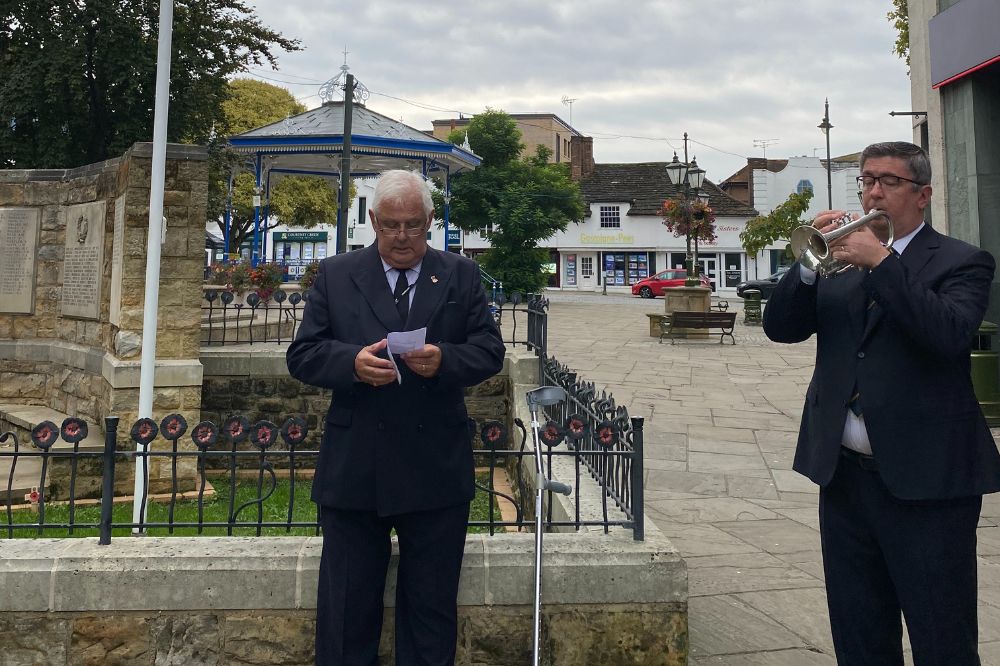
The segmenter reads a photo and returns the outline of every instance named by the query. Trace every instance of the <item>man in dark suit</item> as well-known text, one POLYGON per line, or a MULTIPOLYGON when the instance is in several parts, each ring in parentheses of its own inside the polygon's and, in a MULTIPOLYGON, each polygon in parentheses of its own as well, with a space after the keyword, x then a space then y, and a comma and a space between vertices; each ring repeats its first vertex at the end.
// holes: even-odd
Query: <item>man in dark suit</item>
MULTIPOLYGON (((886 211, 894 227, 893 251, 884 247, 869 226, 831 242, 833 257, 862 269, 824 278, 797 262, 777 286, 764 311, 764 331, 773 341, 795 343, 817 334, 816 368, 807 391, 793 468, 820 485, 819 518, 832 635, 840 665, 903 665, 900 613, 906 618, 915 665, 960 666, 978 664, 977 623, 976 529, 984 494, 1000 490, 1000 456, 975 397, 970 376, 970 345, 986 309, 995 263, 988 252, 938 233, 922 220, 931 196, 929 161, 925 152, 911 143, 895 142, 870 145, 862 154, 860 184, 864 208, 886 211)), ((812 225, 827 233, 844 211, 826 211, 812 225)))
POLYGON ((324 259, 309 295, 303 321, 286 357, 290 373, 301 381, 333 390, 311 496, 320 506, 324 538, 317 603, 316 664, 366 666, 377 664, 385 579, 391 551, 390 531, 395 528, 400 550, 396 597, 396 663, 403 665, 442 665, 454 663, 457 635, 457 595, 470 501, 475 491, 471 445, 473 425, 464 406, 463 389, 495 375, 503 366, 504 346, 490 314, 477 265, 464 257, 428 248, 426 238, 434 213, 428 186, 418 174, 406 171, 384 172, 376 188, 370 216, 378 241, 366 249, 324 259), (401 384, 386 351, 388 332, 424 328, 428 345, 400 356, 401 384))

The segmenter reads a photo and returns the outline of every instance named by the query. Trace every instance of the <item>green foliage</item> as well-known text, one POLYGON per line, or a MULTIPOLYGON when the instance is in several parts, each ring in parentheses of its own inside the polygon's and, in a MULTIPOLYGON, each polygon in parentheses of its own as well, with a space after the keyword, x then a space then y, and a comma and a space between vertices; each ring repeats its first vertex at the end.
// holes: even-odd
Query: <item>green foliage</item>
POLYGON ((520 134, 511 118, 501 111, 488 111, 473 118, 469 127, 470 142, 475 153, 484 158, 483 165, 452 180, 451 222, 466 231, 490 230, 486 233, 492 247, 481 258, 484 268, 504 283, 505 290, 537 293, 546 285, 547 275, 541 271, 542 264, 548 263, 548 252, 538 247, 538 243, 565 229, 569 222, 583 219, 584 205, 578 184, 571 179, 567 165, 547 163, 549 153, 544 148, 531 157, 520 161, 520 134), (491 156, 488 165, 485 160, 487 155, 491 156))
MULTIPOLYGON (((780 240, 788 240, 793 230, 797 227, 809 222, 801 218, 809 206, 813 193, 812 189, 806 189, 801 194, 792 193, 787 200, 774 209, 769 215, 754 217, 747 222, 745 229, 740 235, 740 241, 749 257, 755 256, 768 245, 780 240)), ((790 251, 786 246, 786 252, 790 251)))
POLYGON ((318 274, 320 262, 318 261, 307 264, 299 281, 300 287, 304 290, 308 290, 314 283, 318 274))
MULTIPOLYGON (((94 0, 80 1, 20 0, 0 5, 0 168, 68 168, 119 156, 136 141, 152 141, 159 3, 154 0, 94 0)), ((220 133, 228 79, 250 66, 277 65, 272 50, 297 51, 300 45, 263 25, 244 0, 175 0, 172 42, 171 89, 167 141, 205 143, 213 133, 220 133)))
MULTIPOLYGON (((331 178, 287 176, 276 182, 272 177, 269 207, 271 215, 267 230, 282 224, 294 227, 309 228, 322 224, 332 224, 336 222, 338 201, 338 183, 331 178)), ((231 130, 227 134, 237 134, 278 121, 306 110, 286 89, 263 82, 236 78, 230 83, 223 109, 226 113, 222 124, 231 130)), ((227 148, 224 137, 214 137, 209 146, 210 172, 208 217, 217 221, 221 234, 225 234, 224 214, 226 203, 229 172, 240 164, 240 157, 227 148)), ((254 217, 253 198, 255 182, 253 173, 242 172, 234 180, 230 237, 230 248, 238 247, 252 233, 254 217)), ((352 185, 351 199, 355 192, 352 185)))
POLYGON ((513 119, 503 111, 488 109, 484 113, 478 114, 471 120, 467 131, 470 145, 474 153, 483 159, 482 166, 487 167, 501 166, 516 160, 524 146, 521 142, 521 133, 513 119))
POLYGON ((893 51, 897 56, 905 60, 907 67, 910 65, 909 42, 909 30, 908 7, 907 0, 892 0, 894 9, 887 13, 887 18, 893 25, 897 32, 897 38, 894 44, 893 51))
POLYGON ((465 129, 457 128, 449 132, 447 139, 448 142, 454 145, 462 145, 465 141, 466 135, 467 133, 465 129))

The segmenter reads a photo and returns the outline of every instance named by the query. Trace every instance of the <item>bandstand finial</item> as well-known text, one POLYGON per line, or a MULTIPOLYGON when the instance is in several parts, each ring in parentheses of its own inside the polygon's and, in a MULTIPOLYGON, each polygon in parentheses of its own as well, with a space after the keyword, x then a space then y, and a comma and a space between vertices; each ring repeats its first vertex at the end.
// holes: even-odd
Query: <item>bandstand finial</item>
MULTIPOLYGON (((334 77, 322 84, 319 91, 319 95, 321 100, 324 104, 342 99, 343 95, 343 90, 346 84, 347 76, 350 70, 347 60, 348 53, 346 44, 343 52, 344 58, 344 62, 340 67, 340 72, 334 77)), ((355 79, 354 100, 355 102, 363 105, 370 95, 368 89, 359 81, 355 79)))

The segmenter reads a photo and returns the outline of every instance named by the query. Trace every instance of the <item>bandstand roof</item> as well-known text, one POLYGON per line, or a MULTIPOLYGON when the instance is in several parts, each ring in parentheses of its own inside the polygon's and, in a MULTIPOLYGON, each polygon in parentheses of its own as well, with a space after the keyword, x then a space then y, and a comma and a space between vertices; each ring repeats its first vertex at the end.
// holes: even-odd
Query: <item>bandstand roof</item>
MULTIPOLYGON (((280 173, 299 173, 313 175, 338 175, 343 147, 344 101, 327 101, 319 107, 274 123, 229 137, 229 144, 236 152, 255 157, 259 155, 267 158, 269 171, 280 173)), ((449 175, 475 169, 482 160, 475 154, 371 110, 356 101, 353 106, 351 137, 351 170, 354 177, 374 176, 386 170, 400 168, 411 169, 427 173, 445 169, 449 175)))

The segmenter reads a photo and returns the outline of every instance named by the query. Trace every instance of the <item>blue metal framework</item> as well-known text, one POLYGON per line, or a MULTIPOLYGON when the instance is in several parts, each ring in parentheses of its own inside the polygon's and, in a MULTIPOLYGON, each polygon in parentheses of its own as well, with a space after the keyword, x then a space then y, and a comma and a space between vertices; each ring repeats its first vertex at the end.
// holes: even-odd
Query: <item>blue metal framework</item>
MULTIPOLYGON (((342 127, 343 115, 342 103, 328 102, 321 107, 273 124, 228 138, 230 147, 248 158, 243 169, 254 168, 256 192, 261 198, 255 202, 251 263, 254 267, 264 259, 264 238, 270 212, 271 174, 329 177, 339 176, 339 169, 325 167, 328 160, 338 159, 343 150, 344 136, 335 132, 342 127)), ((352 178, 374 177, 387 169, 419 166, 423 177, 435 171, 444 171, 444 249, 448 250, 448 232, 450 224, 450 179, 453 174, 474 169, 481 164, 481 159, 469 151, 444 141, 430 137, 415 129, 361 106, 356 108, 354 126, 385 133, 386 137, 360 133, 351 135, 352 178)), ((231 195, 227 201, 225 242, 227 259, 230 249, 231 195)))

